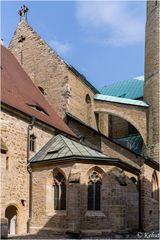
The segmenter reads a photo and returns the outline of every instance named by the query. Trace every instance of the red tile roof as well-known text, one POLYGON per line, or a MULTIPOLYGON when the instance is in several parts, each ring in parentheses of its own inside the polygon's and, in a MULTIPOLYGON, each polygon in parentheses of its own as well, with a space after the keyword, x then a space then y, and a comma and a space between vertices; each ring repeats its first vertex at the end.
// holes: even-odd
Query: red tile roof
POLYGON ((52 108, 47 101, 38 88, 34 84, 18 62, 14 56, 9 50, 2 46, 1 47, 1 101, 6 104, 23 112, 30 116, 34 116, 39 120, 50 125, 51 126, 57 129, 70 135, 75 136, 74 134, 65 123, 57 114, 52 108), (36 110, 37 107, 40 110, 36 110))

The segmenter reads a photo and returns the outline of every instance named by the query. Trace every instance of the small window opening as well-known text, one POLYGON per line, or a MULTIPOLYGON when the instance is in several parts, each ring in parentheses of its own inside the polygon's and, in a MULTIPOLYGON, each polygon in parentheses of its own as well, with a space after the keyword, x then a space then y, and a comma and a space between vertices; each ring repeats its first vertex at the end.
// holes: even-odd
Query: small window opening
POLYGON ((57 153, 65 147, 63 146, 57 149, 54 149, 47 152, 48 154, 52 154, 57 153))
POLYGON ((38 88, 43 95, 46 95, 46 93, 44 89, 40 86, 38 86, 38 88))
POLYGON ((36 138, 34 134, 31 134, 30 137, 30 151, 35 152, 36 138))
POLYGON ((48 114, 41 106, 33 105, 28 105, 31 107, 35 110, 36 110, 44 114, 48 115, 48 114))
POLYGON ((158 201, 159 199, 159 187, 158 178, 156 172, 154 171, 152 175, 152 198, 158 201))
POLYGON ((91 98, 88 93, 86 96, 86 103, 89 104, 91 103, 91 98))
POLYGON ((9 168, 9 157, 7 155, 6 160, 6 170, 10 169, 9 168))
POLYGON ((137 183, 137 181, 135 177, 132 177, 130 178, 132 182, 136 185, 137 183))
POLYGON ((99 132, 99 114, 97 113, 95 113, 96 125, 99 132))

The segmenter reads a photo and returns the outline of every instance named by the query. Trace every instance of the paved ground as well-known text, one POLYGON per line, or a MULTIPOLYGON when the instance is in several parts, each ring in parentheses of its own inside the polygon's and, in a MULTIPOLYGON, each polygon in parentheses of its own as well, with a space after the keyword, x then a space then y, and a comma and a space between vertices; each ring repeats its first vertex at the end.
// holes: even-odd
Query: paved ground
MULTIPOLYGON (((158 231, 154 231, 150 232, 145 232, 147 233, 140 232, 132 234, 111 234, 107 236, 106 235, 102 236, 98 236, 86 237, 80 238, 83 239, 144 239, 142 240, 149 239, 160 239, 160 233, 159 235, 158 231)), ((44 234, 31 234, 21 235, 11 236, 7 238, 10 239, 44 239, 76 239, 72 236, 71 238, 71 236, 69 237, 61 235, 46 234, 42 233, 44 234)))

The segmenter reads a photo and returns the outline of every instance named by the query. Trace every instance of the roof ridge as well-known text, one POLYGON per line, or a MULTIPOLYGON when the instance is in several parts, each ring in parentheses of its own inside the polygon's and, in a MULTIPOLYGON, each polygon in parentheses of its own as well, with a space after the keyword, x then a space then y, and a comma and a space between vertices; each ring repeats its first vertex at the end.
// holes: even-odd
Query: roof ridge
POLYGON ((143 81, 144 80, 138 78, 144 78, 144 75, 140 75, 142 76, 132 77, 134 78, 129 78, 124 80, 116 81, 107 85, 105 85, 98 89, 100 89, 104 87, 109 87, 116 84, 125 82, 133 80, 139 80, 143 81))
MULTIPOLYGON (((64 142, 73 155, 74 155, 74 154, 71 149, 68 145, 65 139, 66 137, 60 134, 61 137, 64 142)), ((72 141, 69 137, 68 139, 71 141, 72 141)))

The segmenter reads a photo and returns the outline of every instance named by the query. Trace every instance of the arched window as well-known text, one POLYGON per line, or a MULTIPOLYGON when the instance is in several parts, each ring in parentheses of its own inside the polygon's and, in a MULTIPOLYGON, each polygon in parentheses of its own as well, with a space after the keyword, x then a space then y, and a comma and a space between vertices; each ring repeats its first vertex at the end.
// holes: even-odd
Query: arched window
POLYGON ((87 122, 90 126, 92 122, 92 103, 91 98, 89 94, 87 94, 85 100, 85 101, 87 105, 86 104, 87 109, 86 107, 87 113, 86 111, 87 116, 86 114, 87 120, 87 122))
POLYGON ((94 171, 90 174, 88 184, 88 210, 100 210, 101 206, 101 185, 102 183, 101 176, 98 172, 94 171))
POLYGON ((86 101, 87 104, 91 104, 91 98, 88 93, 86 96, 85 102, 86 101))
POLYGON ((33 134, 31 134, 30 137, 30 151, 34 152, 35 151, 36 141, 36 136, 33 134))
POLYGON ((159 199, 159 189, 158 178, 156 172, 154 171, 152 175, 152 198, 158 201, 159 199))
POLYGON ((57 210, 65 210, 66 208, 66 182, 64 177, 59 171, 56 176, 54 178, 54 209, 57 210))

